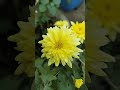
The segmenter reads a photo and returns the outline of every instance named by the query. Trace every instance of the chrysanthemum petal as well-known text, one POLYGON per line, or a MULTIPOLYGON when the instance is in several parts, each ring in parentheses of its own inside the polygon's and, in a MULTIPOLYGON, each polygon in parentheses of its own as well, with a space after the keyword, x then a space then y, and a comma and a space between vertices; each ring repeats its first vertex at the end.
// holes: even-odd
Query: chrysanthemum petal
POLYGON ((66 64, 70 67, 72 68, 72 62, 70 61, 73 61, 73 58, 79 58, 78 56, 81 51, 81 49, 80 49, 76 46, 80 45, 80 40, 79 42, 80 38, 79 40, 73 33, 72 35, 71 29, 70 29, 67 27, 58 27, 56 26, 52 28, 53 27, 51 27, 47 29, 48 31, 48 33, 47 34, 43 36, 43 40, 42 40, 37 43, 42 44, 42 48, 44 49, 41 50, 43 54, 42 57, 46 57, 48 60, 48 65, 50 65, 54 63, 55 63, 55 66, 59 66, 59 65, 61 62, 64 67, 66 64))

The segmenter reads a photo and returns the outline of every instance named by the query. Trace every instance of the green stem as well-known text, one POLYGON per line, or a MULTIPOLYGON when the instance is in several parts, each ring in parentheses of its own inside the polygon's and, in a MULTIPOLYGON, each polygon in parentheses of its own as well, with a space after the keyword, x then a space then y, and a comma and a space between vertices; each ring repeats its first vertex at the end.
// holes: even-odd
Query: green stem
POLYGON ((79 60, 85 67, 85 63, 80 59, 79 60))
POLYGON ((82 63, 83 67, 82 65, 83 76, 83 80, 85 84, 85 64, 80 58, 79 61, 82 63))

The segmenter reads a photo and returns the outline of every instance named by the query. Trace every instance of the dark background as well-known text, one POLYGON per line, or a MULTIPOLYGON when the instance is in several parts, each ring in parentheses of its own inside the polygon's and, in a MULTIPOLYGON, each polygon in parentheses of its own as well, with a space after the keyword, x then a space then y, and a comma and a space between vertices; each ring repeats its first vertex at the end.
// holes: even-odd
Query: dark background
POLYGON ((17 24, 17 21, 27 21, 29 16, 30 16, 29 5, 34 5, 35 0, 0 0, 0 90, 30 90, 31 86, 32 79, 27 77, 26 75, 15 76, 14 73, 15 70, 18 65, 18 63, 19 62, 15 61, 15 56, 19 54, 21 52, 16 50, 13 48, 16 47, 16 43, 15 42, 11 42, 7 40, 9 36, 14 34, 18 33, 20 29, 19 28, 17 24))

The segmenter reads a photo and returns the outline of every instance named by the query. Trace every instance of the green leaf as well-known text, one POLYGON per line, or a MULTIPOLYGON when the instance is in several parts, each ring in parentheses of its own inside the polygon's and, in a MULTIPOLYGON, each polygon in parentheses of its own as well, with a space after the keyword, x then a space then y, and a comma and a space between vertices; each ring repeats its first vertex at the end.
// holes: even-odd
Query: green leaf
POLYGON ((44 23, 48 21, 49 19, 49 17, 48 17, 44 15, 44 16, 41 17, 41 21, 44 23))
POLYGON ((51 2, 49 5, 52 7, 53 6, 55 6, 54 2, 51 2))
POLYGON ((49 3, 49 0, 40 0, 41 3, 45 5, 49 3))
POLYGON ((40 12, 44 12, 48 9, 47 8, 45 5, 41 4, 40 3, 39 10, 40 12))
POLYGON ((43 65, 43 60, 41 58, 37 58, 35 61, 35 67, 37 68, 41 68, 42 63, 43 65))
POLYGON ((61 0, 53 0, 54 3, 58 8, 61 2, 61 0))
POLYGON ((49 5, 47 6, 49 11, 51 15, 55 16, 57 12, 57 8, 55 6, 49 5))
POLYGON ((74 83, 71 83, 71 80, 67 77, 65 73, 61 72, 62 73, 59 73, 58 77, 57 86, 57 90, 75 90, 74 83))
POLYGON ((36 87, 40 89, 37 90, 41 90, 41 87, 44 88, 42 90, 54 90, 51 88, 52 82, 52 81, 57 79, 56 76, 57 71, 53 70, 51 70, 47 63, 43 63, 44 60, 40 58, 36 59, 35 63, 36 69, 35 77, 36 75, 35 79, 36 77, 36 82, 37 84, 35 85, 39 85, 36 87))
POLYGON ((50 86, 46 85, 44 89, 45 90, 55 90, 50 87, 50 86))
POLYGON ((80 62, 86 63, 85 62, 85 52, 84 50, 81 54, 80 52, 80 62))
POLYGON ((43 84, 40 77, 38 70, 36 70, 35 73, 35 90, 43 90, 43 84))

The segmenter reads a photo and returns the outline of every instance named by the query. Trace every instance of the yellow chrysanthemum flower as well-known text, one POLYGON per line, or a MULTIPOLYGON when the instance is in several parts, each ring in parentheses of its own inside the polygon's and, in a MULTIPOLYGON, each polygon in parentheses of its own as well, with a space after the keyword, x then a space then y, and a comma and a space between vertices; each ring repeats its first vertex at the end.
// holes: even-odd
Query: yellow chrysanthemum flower
MULTIPOLYGON (((30 77, 34 76, 35 68, 34 69, 35 55, 35 38, 34 23, 34 18, 33 13, 31 13, 31 17, 29 17, 29 22, 24 22, 20 21, 19 20, 18 25, 20 28, 20 32, 16 33, 18 34, 12 35, 7 39, 10 41, 16 42, 17 43, 17 47, 15 47, 16 50, 21 51, 23 52, 19 54, 18 54, 15 59, 15 60, 19 62, 20 65, 18 66, 15 72, 15 74, 18 74, 16 75, 20 74, 25 73, 30 77)), ((33 12, 33 8, 30 7, 30 10, 31 8, 33 12)))
POLYGON ((120 9, 119 5, 120 1, 118 0, 113 0, 115 1, 111 0, 98 0, 100 1, 94 0, 89 0, 86 4, 89 9, 87 12, 87 15, 89 15, 90 13, 91 17, 88 17, 92 19, 94 18, 98 20, 102 25, 108 29, 110 38, 113 40, 115 40, 116 36, 116 32, 119 32, 120 34, 120 29, 118 28, 120 23, 120 19, 119 16, 120 18, 120 13, 118 13, 120 9))
POLYGON ((75 35, 71 34, 71 30, 66 27, 62 27, 60 28, 56 26, 56 27, 46 29, 48 30, 48 31, 47 35, 43 35, 43 40, 39 41, 38 43, 42 44, 43 50, 42 48, 42 53, 43 53, 41 57, 46 57, 49 61, 48 60, 48 65, 50 65, 54 63, 55 63, 55 66, 59 66, 60 62, 61 62, 64 67, 66 64, 70 67, 72 68, 72 64, 71 61, 73 61, 73 57, 75 58, 79 58, 78 55, 83 51, 76 46, 80 45, 80 43, 78 37, 77 39, 75 35))
POLYGON ((83 84, 83 80, 81 79, 75 79, 75 86, 76 88, 80 88, 83 84))
POLYGON ((56 21, 54 25, 59 27, 63 27, 64 26, 68 27, 69 25, 68 21, 65 20, 61 21, 63 20, 59 21, 56 21))
POLYGON ((82 43, 85 39, 85 22, 84 21, 81 23, 75 22, 77 23, 71 22, 72 25, 71 28, 74 34, 79 38, 80 38, 80 40, 82 43))
MULTIPOLYGON (((86 51, 85 49, 86 53, 86 59, 85 63, 86 71, 87 73, 87 71, 95 74, 101 76, 106 76, 106 73, 102 70, 105 68, 107 68, 107 64, 104 62, 113 62, 115 61, 114 57, 113 57, 110 55, 106 53, 101 50, 100 51, 100 47, 106 45, 109 41, 107 37, 106 36, 107 33, 106 30, 102 29, 99 24, 94 21, 88 21, 90 22, 86 23, 87 24, 86 35, 87 36, 86 39, 86 51), (94 28, 93 26, 94 24, 94 28)), ((89 77, 88 79, 89 75, 85 75, 88 76, 86 80, 88 81, 89 79, 89 77)))

